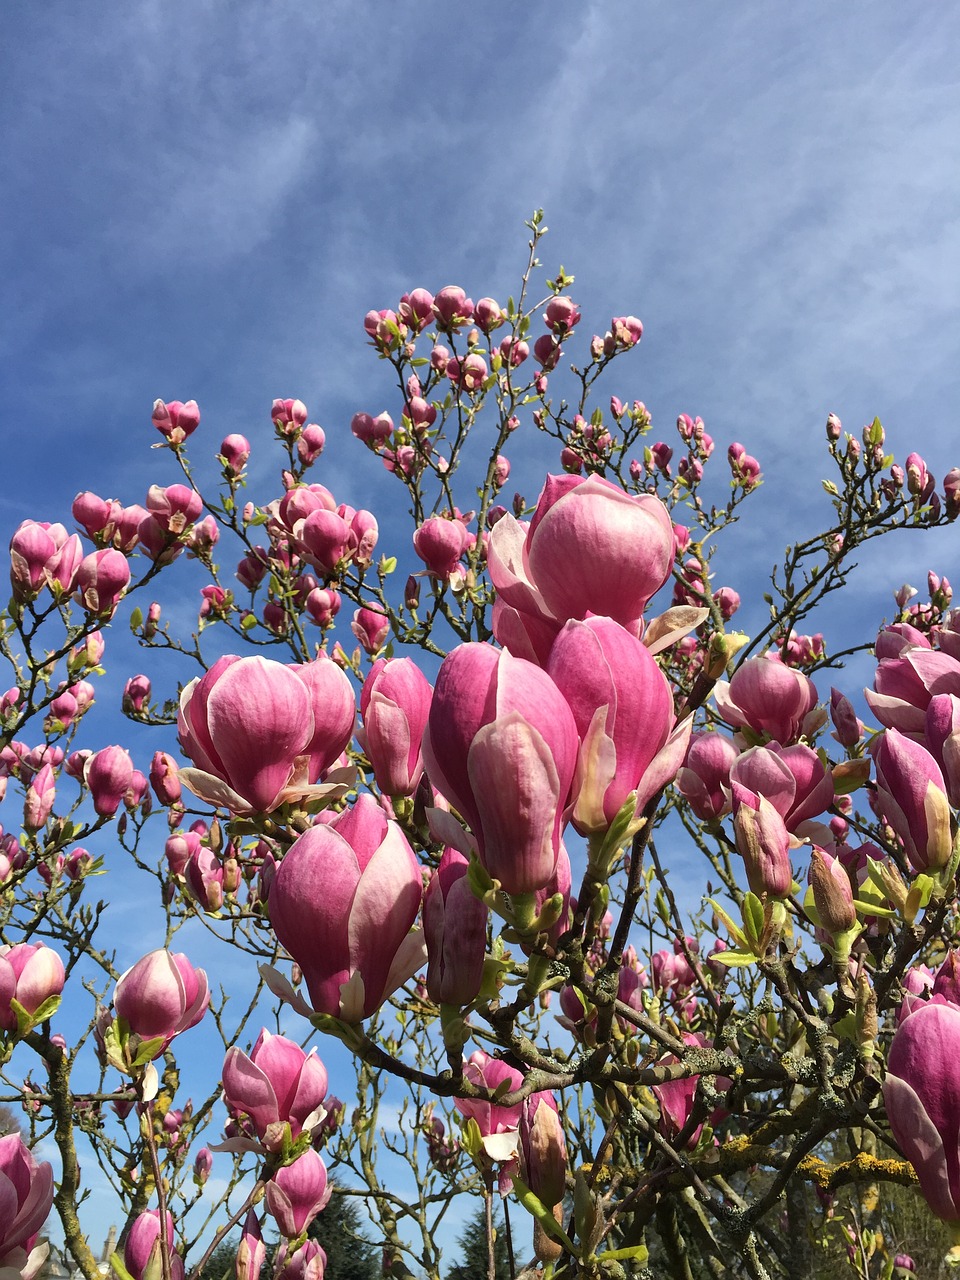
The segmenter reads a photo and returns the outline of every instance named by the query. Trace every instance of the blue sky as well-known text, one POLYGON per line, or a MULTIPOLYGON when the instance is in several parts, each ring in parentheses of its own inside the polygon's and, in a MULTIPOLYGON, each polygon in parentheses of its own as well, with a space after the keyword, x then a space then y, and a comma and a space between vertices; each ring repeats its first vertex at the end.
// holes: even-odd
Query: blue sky
MULTIPOLYGON (((457 5, 128 0, 122 7, 60 3, 10 3, 4 17, 0 210, 0 264, 8 300, 0 318, 0 407, 4 462, 0 514, 9 532, 22 518, 65 519, 78 489, 140 502, 149 483, 177 479, 170 457, 150 451, 152 400, 197 398, 204 414, 194 453, 213 452, 226 432, 244 432, 255 446, 254 475, 265 475, 272 398, 299 395, 328 433, 327 451, 315 474, 343 500, 380 511, 397 497, 380 465, 348 435, 352 413, 399 406, 365 341, 361 321, 370 307, 392 307, 405 289, 459 283, 474 297, 513 293, 525 255, 524 219, 542 205, 551 229, 541 257, 574 272, 584 329, 604 331, 612 314, 637 313, 646 325, 640 351, 615 369, 607 390, 647 402, 657 439, 671 440, 677 413, 700 414, 721 446, 739 438, 762 462, 767 481, 756 500, 759 517, 734 543, 723 568, 755 621, 764 568, 775 550, 826 511, 819 489, 824 419, 833 410, 853 432, 878 414, 899 456, 920 450, 939 477, 958 460, 960 217, 960 17, 951 6, 580 3, 457 5)), ((906 579, 920 586, 929 567, 957 577, 953 529, 919 552, 908 537, 869 555, 845 603, 870 624, 890 612, 890 591, 906 579)), ((519 476, 531 497, 556 458, 518 447, 519 476)), ((127 670, 114 671, 109 687, 117 697, 127 670)))

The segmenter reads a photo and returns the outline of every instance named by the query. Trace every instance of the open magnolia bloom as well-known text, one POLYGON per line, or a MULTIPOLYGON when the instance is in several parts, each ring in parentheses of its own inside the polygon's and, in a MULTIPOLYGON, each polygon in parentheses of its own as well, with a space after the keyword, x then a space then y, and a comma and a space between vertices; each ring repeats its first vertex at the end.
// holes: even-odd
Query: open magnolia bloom
POLYGON ((548 476, 530 524, 521 524, 507 513, 493 528, 488 553, 489 572, 497 592, 493 613, 493 629, 497 640, 516 655, 544 664, 553 640, 567 619, 583 619, 592 614, 612 618, 637 636, 642 632, 642 617, 648 601, 670 576, 676 543, 668 508, 653 494, 631 495, 601 476, 548 476))
POLYGON ((323 1104, 329 1083, 326 1068, 314 1050, 308 1054, 296 1043, 282 1036, 273 1035, 264 1027, 249 1056, 236 1046, 229 1047, 225 1057, 222 1076, 224 1102, 233 1116, 239 1118, 240 1135, 229 1139, 216 1150, 242 1151, 280 1148, 287 1128, 294 1139, 303 1131, 311 1133, 321 1124, 326 1114, 323 1104))
POLYGON ((33 1280, 40 1270, 49 1252, 49 1244, 37 1244, 37 1237, 51 1210, 54 1192, 52 1166, 47 1162, 38 1163, 19 1135, 15 1133, 0 1137, 0 1280, 33 1280))
POLYGON ((960 1054, 960 1007, 946 992, 956 994, 955 988, 942 980, 950 958, 936 978, 933 997, 926 1001, 908 994, 902 1006, 899 1024, 889 1051, 883 1093, 885 1107, 894 1137, 916 1172, 925 1199, 934 1213, 952 1225, 960 1240, 960 1072, 956 1069, 960 1054))
POLYGON ((356 713, 353 691, 345 674, 326 656, 300 666, 288 666, 262 658, 228 655, 217 661, 204 676, 187 684, 181 696, 178 722, 181 746, 196 766, 179 770, 180 781, 203 800, 236 814, 267 813, 286 803, 340 797, 351 779, 338 771, 322 786, 314 781, 338 759, 352 736, 356 713))
MULTIPOLYGON (((372 1015, 397 988, 423 966, 426 956, 422 932, 411 931, 420 908, 423 891, 420 867, 399 825, 389 820, 373 798, 365 794, 341 814, 306 831, 287 851, 271 886, 268 901, 271 923, 279 940, 301 968, 314 1010, 354 1024, 372 1015)), ((275 992, 289 998, 278 975, 261 970, 275 992)))
POLYGON ((575 776, 579 741, 573 713, 554 682, 537 665, 487 644, 469 643, 458 646, 445 658, 439 673, 422 747, 430 782, 468 822, 486 871, 510 894, 536 893, 553 879, 560 854, 562 832, 575 776))

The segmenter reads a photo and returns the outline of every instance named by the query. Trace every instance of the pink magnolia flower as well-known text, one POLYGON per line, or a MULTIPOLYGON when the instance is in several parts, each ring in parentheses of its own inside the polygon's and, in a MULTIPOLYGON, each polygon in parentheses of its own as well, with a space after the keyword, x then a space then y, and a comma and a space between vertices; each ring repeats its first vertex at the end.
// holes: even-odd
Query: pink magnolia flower
POLYGON ((178 720, 181 745, 196 767, 179 770, 180 781, 206 801, 236 813, 269 812, 283 803, 313 794, 311 783, 340 756, 353 734, 355 703, 349 680, 333 661, 324 656, 309 664, 289 666, 258 657, 241 658, 231 655, 219 659, 204 676, 189 683, 182 693, 178 720))
POLYGON ((703 822, 722 817, 730 811, 730 771, 738 756, 737 748, 729 737, 717 731, 694 733, 689 746, 683 766, 677 773, 677 786, 696 816, 703 822))
MULTIPOLYGON (((556 337, 551 334, 543 334, 535 340, 533 348, 534 357, 542 367, 545 374, 556 368, 562 355, 562 350, 556 337)), ((547 380, 544 376, 541 390, 540 386, 537 388, 541 395, 545 393, 547 380)))
POLYGON ((728 460, 730 465, 734 483, 740 485, 746 493, 757 487, 761 481, 761 469, 758 460, 747 453, 743 445, 735 442, 728 447, 728 460))
POLYGON ((43 944, 18 943, 12 946, 0 947, 0 1027, 8 1032, 16 1030, 17 1020, 10 1003, 14 998, 31 1016, 51 997, 61 993, 65 980, 64 966, 57 952, 43 944))
POLYGON ((235 1262, 235 1273, 237 1280, 258 1280, 266 1257, 266 1248, 262 1235, 261 1225, 254 1208, 250 1207, 246 1216, 235 1262))
POLYGON ((423 288, 416 288, 409 293, 401 297, 398 309, 399 316, 410 328, 413 332, 418 333, 432 322, 434 318, 434 297, 429 291, 423 288))
POLYGON ((280 1272, 276 1280, 323 1280, 327 1262, 326 1252, 316 1241, 308 1238, 302 1246, 291 1255, 280 1272))
MULTIPOLYGON (((883 656, 879 662, 874 677, 874 691, 865 690, 865 697, 876 719, 884 726, 914 735, 924 733, 927 707, 933 697, 946 694, 960 695, 960 661, 949 654, 929 648, 925 637, 917 633, 924 642, 923 646, 904 644, 894 656, 883 656)), ((882 632, 885 651, 901 637, 894 638, 882 632)), ((878 637, 877 654, 881 654, 881 638, 878 637)))
POLYGON ((302 1234, 316 1215, 326 1206, 332 1193, 332 1185, 328 1184, 326 1168, 319 1154, 314 1149, 309 1149, 290 1164, 279 1169, 267 1183, 265 1197, 267 1207, 282 1234, 292 1239, 302 1234))
POLYGON ((952 851, 951 813, 942 772, 931 754, 925 747, 893 729, 885 729, 874 751, 877 780, 877 802, 882 815, 902 841, 910 865, 917 871, 939 870, 948 864, 952 851))
POLYGON ((359 412, 352 417, 351 424, 351 432, 360 440, 370 448, 377 449, 389 438, 394 429, 394 424, 389 414, 383 412, 375 418, 367 413, 359 412))
POLYGON ((732 782, 734 828, 737 848, 743 858, 749 887, 758 896, 768 895, 774 898, 784 898, 789 894, 793 876, 790 861, 790 837, 782 818, 770 801, 738 783, 732 782))
POLYGON ((149 777, 154 793, 162 805, 176 804, 181 799, 182 789, 179 781, 177 761, 169 753, 158 751, 154 754, 150 768, 149 777))
POLYGON ((222 864, 216 854, 209 847, 200 846, 191 855, 182 872, 188 893, 205 911, 216 912, 222 910, 224 899, 224 872, 222 864))
POLYGON ((887 1072, 883 1087, 884 1102, 894 1138, 916 1171, 924 1197, 932 1211, 947 1222, 960 1222, 960 1153, 957 1140, 960 1129, 960 1007, 940 993, 925 1002, 909 995, 887 1057, 887 1072))
POLYGON ((794 742, 804 733, 807 718, 817 705, 817 690, 807 676, 785 664, 776 655, 764 655, 744 662, 734 674, 730 682, 718 681, 714 691, 717 706, 725 721, 734 728, 749 727, 755 734, 768 737, 784 745, 794 742))
POLYGON ((389 635, 390 627, 390 619, 380 611, 363 607, 356 611, 351 625, 351 629, 362 647, 370 655, 376 654, 385 644, 389 635))
POLYGON ((414 549, 431 575, 442 580, 450 580, 453 575, 461 571, 461 558, 474 544, 475 540, 461 520, 430 516, 413 534, 414 549))
POLYGON ((642 322, 634 316, 614 317, 611 322, 611 328, 616 345, 623 347, 631 347, 637 345, 642 338, 643 328, 642 322))
POLYGON ((0 1275, 18 1276, 23 1280, 34 1280, 45 1260, 50 1246, 36 1244, 37 1237, 52 1208, 54 1191, 52 1166, 47 1162, 38 1163, 17 1132, 0 1137, 0 1275))
POLYGON ((125 684, 122 697, 122 707, 125 712, 140 713, 151 697, 152 687, 150 679, 146 675, 140 674, 128 679, 125 684))
POLYGON ((488 908, 473 893, 466 879, 469 863, 463 855, 453 848, 447 848, 425 894, 423 909, 423 925, 428 957, 426 984, 431 999, 438 1003, 463 1006, 475 999, 480 988, 486 951, 488 908))
POLYGON ((318 587, 310 590, 303 604, 311 621, 323 628, 327 628, 331 626, 342 605, 342 599, 340 593, 331 589, 318 587))
POLYGON ((482 386, 489 372, 485 360, 477 353, 470 353, 461 359, 451 358, 447 363, 445 373, 451 382, 471 393, 478 391, 482 386))
POLYGON ((547 326, 561 337, 570 331, 581 319, 581 313, 578 306, 569 297, 559 296, 551 299, 544 311, 544 321, 547 326))
POLYGON ((303 402, 298 399, 274 399, 271 410, 271 417, 275 425, 282 429, 290 426, 301 427, 306 423, 308 412, 303 402))
POLYGON ((128 752, 117 744, 102 749, 87 759, 83 771, 84 781, 89 788, 95 811, 102 817, 111 817, 116 814, 118 808, 133 780, 134 768, 128 752))
POLYGON ((350 536, 349 524, 336 512, 321 508, 313 511, 303 520, 295 523, 298 550, 307 562, 323 575, 335 575, 341 562, 349 558, 350 536))
POLYGON ((960 697, 952 694, 939 694, 932 697, 927 709, 925 721, 925 742, 941 768, 948 796, 953 807, 960 807, 960 697))
POLYGON ((492 532, 488 557, 491 579, 503 604, 559 627, 570 618, 582 619, 591 614, 610 617, 638 635, 645 604, 669 577, 674 557, 674 529, 667 509, 654 495, 631 496, 600 476, 549 476, 528 529, 524 530, 509 516, 499 521, 492 532))
POLYGON ((766 797, 784 820, 787 830, 794 834, 806 822, 825 812, 834 801, 834 779, 813 749, 802 744, 783 748, 775 741, 766 746, 753 748, 741 754, 730 770, 730 781, 766 797))
POLYGON ((209 1148, 203 1146, 196 1154, 194 1161, 194 1168, 193 1177, 196 1185, 202 1187, 208 1181, 213 1165, 213 1155, 209 1148))
POLYGON ((122 552, 112 548, 106 548, 92 553, 82 560, 76 575, 76 591, 81 606, 90 614, 112 616, 130 581, 131 573, 126 558, 122 552))
POLYGON ((504 323, 505 315, 499 303, 491 297, 483 297, 478 300, 474 308, 474 319, 483 333, 488 335, 504 323))
POLYGON ((312 465, 321 454, 325 446, 325 432, 317 423, 305 425, 297 442, 297 452, 301 462, 306 466, 312 465))
POLYGON ((562 1123, 554 1094, 548 1090, 531 1094, 522 1105, 519 1127, 521 1166, 525 1182, 544 1204, 551 1208, 563 1202, 566 1187, 567 1155, 562 1123))
MULTIPOLYGON (((524 1103, 516 1103, 509 1107, 474 1098, 455 1098, 454 1103, 457 1110, 468 1119, 473 1119, 478 1125, 486 1154, 494 1161, 512 1160, 517 1154, 519 1146, 519 1126, 524 1103)), ((473 1085, 492 1092, 505 1085, 505 1091, 514 1091, 522 1086, 524 1078, 523 1073, 500 1059, 492 1057, 481 1050, 476 1050, 464 1064, 464 1077, 473 1085)))
POLYGON ((246 1114, 253 1132, 271 1149, 281 1144, 284 1130, 288 1124, 294 1139, 303 1131, 312 1132, 325 1117, 323 1102, 327 1092, 328 1080, 326 1069, 314 1050, 307 1054, 294 1042, 263 1029, 249 1056, 235 1046, 228 1050, 224 1061, 222 1079, 225 1103, 231 1112, 246 1114))
POLYGON ((196 401, 192 400, 185 403, 180 401, 164 402, 159 398, 154 404, 152 416, 153 425, 173 444, 180 444, 198 427, 200 414, 196 401))
POLYGON ((52 812, 56 797, 56 780, 51 763, 47 762, 41 767, 31 780, 25 793, 24 812, 24 825, 27 830, 34 832, 39 831, 45 824, 52 812))
MULTIPOLYGON (((161 1274, 161 1219, 159 1209, 143 1211, 134 1221, 127 1236, 124 1248, 124 1265, 134 1280, 148 1280, 161 1274)), ((174 1227, 172 1215, 167 1211, 164 1235, 170 1254, 172 1280, 183 1280, 184 1268, 182 1260, 174 1249, 174 1227)))
POLYGON ((12 537, 10 545, 11 561, 11 581, 15 596, 19 599, 27 599, 37 594, 49 583, 49 566, 55 563, 59 553, 57 544, 47 525, 31 520, 24 520, 12 537))
POLYGON ((502 359, 511 367, 517 367, 529 357, 530 352, 529 343, 511 336, 507 336, 501 340, 499 349, 502 359))
POLYGON ((831 688, 830 713, 834 728, 833 736, 843 747, 850 748, 859 744, 863 736, 863 725, 857 716, 852 702, 836 688, 831 688))
POLYGON ((572 816, 573 825, 582 836, 607 830, 632 792, 638 792, 637 805, 640 810, 653 793, 644 783, 644 776, 667 741, 674 726, 673 699, 668 683, 649 651, 636 637, 610 618, 592 617, 585 621, 570 620, 562 629, 551 649, 547 670, 573 712, 580 740, 579 763, 579 789, 572 816))
MULTIPOLYGON (((660 1107, 660 1129, 666 1137, 673 1139, 683 1130, 693 1111, 699 1075, 689 1075, 651 1086, 660 1107)), ((684 1032, 683 1041, 691 1047, 707 1047, 708 1043, 702 1035, 684 1032)), ((687 1149, 693 1149, 696 1145, 703 1127, 702 1123, 696 1127, 687 1140, 687 1149)), ((675 1055, 669 1054, 659 1060, 664 1066, 679 1062, 675 1055)), ((717 1077, 717 1087, 721 1089, 729 1088, 731 1083, 727 1078, 717 1077)), ((718 1116, 716 1112, 710 1117, 711 1121, 718 1116)))
POLYGON ((114 1007, 131 1031, 144 1040, 161 1039, 162 1043, 154 1056, 159 1056, 175 1036, 195 1026, 202 1018, 209 1004, 210 994, 205 971, 193 967, 185 955, 160 949, 146 955, 122 975, 115 988, 114 1007))
POLYGON ((435 297, 433 303, 433 313, 438 329, 447 332, 455 332, 473 317, 474 307, 472 300, 467 297, 463 289, 456 286, 445 286, 435 297))
POLYGON ((422 902, 422 880, 419 865, 398 824, 389 820, 372 796, 362 793, 352 807, 304 833, 287 851, 269 890, 269 917, 279 940, 300 967, 315 1009, 350 1022, 359 1022, 377 1010, 386 998, 422 964, 424 956, 422 935, 410 932, 422 902))
POLYGON ((383 794, 392 797, 413 795, 423 773, 421 746, 433 692, 427 679, 411 659, 378 659, 368 673, 361 692, 360 709, 363 725, 357 736, 372 765, 377 786, 383 794))
POLYGON ((244 435, 234 433, 227 435, 221 443, 220 456, 223 461, 225 471, 232 476, 238 476, 243 470, 249 459, 251 448, 250 443, 244 435))
POLYGON ((147 511, 164 533, 178 536, 197 520, 203 508, 203 502, 199 493, 191 487, 181 484, 175 484, 167 487, 153 485, 149 488, 146 499, 147 511))
POLYGON ((532 664, 486 644, 468 643, 454 649, 443 662, 438 676, 423 746, 424 759, 432 785, 465 817, 477 842, 479 855, 488 872, 509 894, 532 893, 548 884, 555 871, 560 852, 562 828, 574 778, 579 744, 575 719, 551 677, 532 664))

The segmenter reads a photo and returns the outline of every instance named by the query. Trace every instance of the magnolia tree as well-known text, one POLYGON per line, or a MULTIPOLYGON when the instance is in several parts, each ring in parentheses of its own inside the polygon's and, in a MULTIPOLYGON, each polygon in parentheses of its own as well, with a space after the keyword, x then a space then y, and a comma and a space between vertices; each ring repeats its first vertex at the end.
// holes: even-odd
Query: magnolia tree
POLYGON ((3 696, 0 1005, 3 1104, 23 1106, 21 1130, 0 1138, 0 1275, 32 1280, 53 1232, 86 1280, 99 1276, 84 1224, 85 1164, 113 1186, 126 1215, 112 1269, 121 1280, 193 1278, 238 1231, 237 1280, 271 1275, 320 1280, 326 1256, 309 1232, 335 1184, 366 1198, 389 1276, 441 1275, 437 1234, 451 1205, 505 1203, 510 1265, 567 1276, 807 1275, 831 1247, 863 1278, 912 1267, 882 1210, 888 1188, 913 1184, 960 1242, 960 951, 955 950, 960 782, 960 624, 946 580, 930 576, 928 602, 903 588, 892 623, 856 638, 840 593, 860 546, 895 529, 929 530, 960 514, 960 470, 938 484, 916 452, 897 465, 875 420, 858 439, 827 420, 829 527, 787 549, 756 635, 737 631, 738 593, 715 583, 711 557, 761 481, 760 465, 739 442, 717 450, 702 421, 681 415, 673 442, 648 442, 652 419, 640 401, 594 400, 600 375, 640 343, 642 324, 629 315, 587 340, 563 270, 538 293, 539 214, 517 299, 471 301, 461 288, 416 289, 363 321, 373 352, 396 376, 393 412, 357 413, 330 450, 367 447, 391 473, 398 500, 382 540, 375 514, 344 505, 314 474, 326 440, 299 399, 275 400, 271 415, 282 461, 274 488, 248 496, 249 441, 231 434, 219 445, 220 486, 200 485, 187 447, 204 436, 196 403, 156 402, 152 421, 179 479, 150 487, 143 506, 84 491, 64 521, 25 520, 10 539, 12 597, 0 623, 9 686, 3 696), (165 673, 182 662, 182 679, 156 699, 145 674, 127 679, 122 709, 158 735, 153 759, 102 741, 95 689, 113 648, 124 658, 121 618, 165 673), (539 432, 548 448, 539 499, 503 501, 515 441, 539 432), (161 590, 183 591, 181 552, 205 568, 194 635, 178 635, 163 621, 161 590), (144 956, 120 973, 136 944, 115 934, 100 874, 135 883, 144 956), (837 669, 855 652, 875 654, 863 723, 837 669), (842 640, 798 628, 827 596, 842 640), (680 842, 704 870, 696 887, 670 878, 680 842), (209 975, 188 957, 205 926, 209 975), (377 1120, 384 1097, 400 1117, 387 1133, 377 1120), (223 1053, 192 1050, 206 1028, 223 1053), (311 1041, 336 1038, 325 1065, 311 1041))

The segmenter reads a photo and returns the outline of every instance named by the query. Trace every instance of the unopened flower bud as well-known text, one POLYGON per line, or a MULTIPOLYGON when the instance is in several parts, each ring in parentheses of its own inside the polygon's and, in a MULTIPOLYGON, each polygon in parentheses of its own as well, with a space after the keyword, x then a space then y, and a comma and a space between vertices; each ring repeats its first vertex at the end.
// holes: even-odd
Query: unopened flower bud
POLYGON ((845 869, 838 859, 833 858, 817 847, 812 850, 809 878, 817 911, 823 928, 834 937, 853 929, 857 919, 850 882, 845 869))

